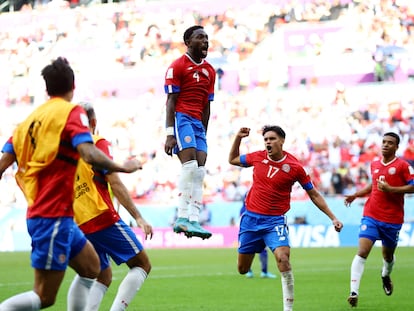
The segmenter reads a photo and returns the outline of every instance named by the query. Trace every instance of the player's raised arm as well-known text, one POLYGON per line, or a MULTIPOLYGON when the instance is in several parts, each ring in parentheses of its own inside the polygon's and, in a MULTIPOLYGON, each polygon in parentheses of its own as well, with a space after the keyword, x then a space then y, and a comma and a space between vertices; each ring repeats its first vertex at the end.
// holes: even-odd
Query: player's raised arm
POLYGON ((238 166, 241 166, 240 157, 240 149, 239 151, 241 141, 243 138, 249 136, 250 130, 250 128, 244 127, 242 127, 238 132, 235 137, 231 148, 229 154, 229 158, 228 160, 230 164, 238 166))

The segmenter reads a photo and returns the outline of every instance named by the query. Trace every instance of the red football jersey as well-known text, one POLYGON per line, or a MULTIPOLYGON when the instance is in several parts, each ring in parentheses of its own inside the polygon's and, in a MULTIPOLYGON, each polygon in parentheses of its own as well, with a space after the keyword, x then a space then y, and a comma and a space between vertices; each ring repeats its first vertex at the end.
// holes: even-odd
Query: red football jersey
POLYGON ((205 60, 198 64, 193 61, 187 54, 185 54, 173 62, 168 69, 165 76, 165 93, 169 94, 174 93, 179 93, 176 105, 176 112, 180 112, 191 116, 199 120, 202 120, 202 111, 207 103, 214 100, 215 75, 216 75, 214 68, 205 60))
POLYGON ((267 155, 267 151, 263 150, 247 154, 240 157, 241 162, 247 166, 253 166, 253 182, 246 198, 246 206, 247 210, 255 213, 267 215, 284 215, 290 208, 290 203, 292 187, 295 182, 299 182, 307 191, 313 188, 310 177, 301 164, 294 156, 286 151, 283 159, 276 161, 271 160, 267 155))
POLYGON ((383 192, 377 189, 378 179, 384 179, 390 186, 403 186, 413 182, 414 178, 414 169, 405 161, 399 158, 395 158, 394 160, 386 164, 383 163, 382 160, 373 161, 371 164, 372 190, 370 195, 364 207, 363 215, 367 216, 379 221, 395 224, 402 224, 404 220, 404 193, 395 193, 383 192))

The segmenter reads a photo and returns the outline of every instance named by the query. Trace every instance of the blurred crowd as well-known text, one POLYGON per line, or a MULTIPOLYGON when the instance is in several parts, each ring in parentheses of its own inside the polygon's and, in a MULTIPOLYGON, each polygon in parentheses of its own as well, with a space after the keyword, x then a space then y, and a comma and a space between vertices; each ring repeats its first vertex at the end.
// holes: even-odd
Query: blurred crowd
MULTIPOLYGON (((166 96, 162 93, 164 72, 169 64, 185 51, 181 35, 189 25, 202 24, 210 38, 209 59, 221 75, 226 65, 238 68, 238 92, 230 92, 220 87, 219 79, 208 132, 209 153, 205 183, 206 200, 240 200, 250 185, 252 171, 229 166, 226 157, 234 134, 242 125, 252 128, 251 136, 243 147, 246 152, 264 147, 260 131, 264 124, 278 124, 287 131, 286 149, 294 154, 305 164, 318 188, 326 195, 343 195, 364 185, 369 179, 369 162, 380 155, 381 136, 386 131, 396 131, 402 138, 398 155, 414 162, 414 108, 411 82, 397 83, 392 79, 397 66, 406 66, 378 47, 391 46, 411 51, 413 47, 414 5, 410 1, 384 0, 350 1, 236 1, 234 7, 223 9, 233 1, 204 1, 176 6, 174 1, 129 1, 118 3, 71 7, 70 2, 54 0, 25 6, 18 12, 0 14, 0 95, 2 99, 0 121, 0 139, 4 144, 16 123, 45 99, 43 82, 40 78, 40 70, 55 57, 66 56, 76 71, 77 77, 76 101, 93 101, 97 112, 99 132, 113 143, 115 159, 121 160, 135 155, 145 163, 143 170, 123 177, 134 197, 141 202, 171 202, 176 199, 175 186, 180 167, 179 160, 167 157, 163 151, 166 96), (296 88, 288 88, 286 65, 293 57, 327 56, 331 58, 345 54, 367 54, 378 83, 353 85, 338 83, 334 87, 319 86, 316 79, 296 88), (290 55, 268 42, 287 26, 299 23, 338 23, 349 25, 335 38, 316 37, 299 55, 290 55), (122 91, 105 87, 94 93, 83 82, 101 76, 127 78, 138 71, 143 77, 130 83, 138 90, 133 97, 122 96, 122 91), (264 71, 257 80, 252 82, 248 66, 264 71), (154 73, 159 73, 154 85, 141 88, 154 73)), ((295 186, 294 199, 301 199, 305 192, 295 186)), ((11 171, 2 182, 12 183, 11 171)))

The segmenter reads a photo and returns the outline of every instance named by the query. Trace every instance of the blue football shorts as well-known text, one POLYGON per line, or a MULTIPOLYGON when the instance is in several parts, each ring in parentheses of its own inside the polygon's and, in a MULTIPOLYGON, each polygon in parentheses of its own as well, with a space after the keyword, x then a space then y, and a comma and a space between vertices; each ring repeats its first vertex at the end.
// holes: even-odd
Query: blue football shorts
POLYGON ((391 248, 396 248, 399 238, 399 233, 402 227, 402 224, 392 224, 378 221, 370 217, 362 217, 361 222, 359 234, 359 238, 365 238, 370 239, 374 244, 377 240, 381 240, 383 246, 391 248))
POLYGON ((284 215, 280 216, 264 215, 259 214, 248 211, 246 211, 241 218, 238 238, 239 242, 238 252, 241 254, 250 254, 262 252, 266 245, 273 253, 276 248, 284 246, 289 246, 289 235, 288 226, 284 215))
POLYGON ((118 222, 107 228, 94 233, 88 234, 86 236, 92 243, 100 259, 101 265, 101 270, 107 269, 110 265, 109 257, 111 257, 117 265, 127 262, 130 259, 143 250, 143 247, 130 227, 120 220, 118 222))
POLYGON ((70 259, 77 255, 83 248, 87 241, 85 236, 73 220, 73 217, 47 218, 39 218, 27 219, 27 227, 32 240, 32 244, 31 263, 33 268, 39 269, 64 271, 67 267, 70 259))
POLYGON ((198 151, 202 151, 207 153, 207 145, 206 134, 205 129, 201 121, 190 116, 182 113, 177 112, 175 118, 175 132, 177 143, 176 147, 174 148, 174 152, 176 155, 179 151, 190 148, 194 148, 198 151))

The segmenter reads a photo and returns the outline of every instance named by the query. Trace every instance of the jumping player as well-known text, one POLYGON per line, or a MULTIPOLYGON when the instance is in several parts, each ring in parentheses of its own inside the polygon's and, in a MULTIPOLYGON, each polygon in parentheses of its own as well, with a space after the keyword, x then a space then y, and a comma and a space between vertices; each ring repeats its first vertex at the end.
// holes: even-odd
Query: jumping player
POLYGON ((209 45, 208 36, 202 26, 195 25, 189 28, 184 33, 183 40, 187 48, 187 52, 171 64, 165 75, 165 91, 167 95, 166 110, 166 133, 165 152, 169 155, 177 154, 182 166, 178 184, 178 217, 173 227, 174 232, 179 233, 183 232, 188 237, 196 236, 203 239, 211 237, 211 233, 199 225, 199 217, 203 196, 203 184, 205 173, 205 165, 207 157, 207 145, 206 136, 210 115, 210 102, 214 100, 215 70, 206 60, 209 45))

